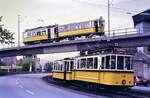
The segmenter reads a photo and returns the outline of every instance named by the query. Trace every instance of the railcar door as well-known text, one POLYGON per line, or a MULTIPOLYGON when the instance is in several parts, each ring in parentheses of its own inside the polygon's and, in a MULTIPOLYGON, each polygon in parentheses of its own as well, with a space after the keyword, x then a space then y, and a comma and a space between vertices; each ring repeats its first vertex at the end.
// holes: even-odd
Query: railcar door
POLYGON ((98 32, 98 21, 96 19, 94 22, 95 32, 98 32))
POLYGON ((48 28, 48 39, 51 39, 51 30, 52 29, 48 28))
POLYGON ((54 27, 53 27, 51 28, 50 29, 50 33, 49 31, 50 35, 50 39, 54 39, 55 37, 54 27))

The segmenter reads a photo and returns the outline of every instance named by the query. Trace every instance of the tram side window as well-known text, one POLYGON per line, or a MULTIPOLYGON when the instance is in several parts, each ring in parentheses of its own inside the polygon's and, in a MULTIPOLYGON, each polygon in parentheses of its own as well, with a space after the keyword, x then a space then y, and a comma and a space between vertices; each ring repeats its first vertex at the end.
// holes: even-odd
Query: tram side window
POLYGON ((65 70, 68 71, 69 71, 69 62, 67 61, 65 61, 65 70))
POLYGON ((80 60, 78 58, 77 63, 77 69, 81 68, 80 67, 80 60))
POLYGON ((101 69, 104 69, 105 63, 105 57, 102 57, 102 62, 101 69))
POLYGON ((73 68, 74 62, 72 60, 70 63, 70 70, 74 69, 73 68))
POLYGON ((61 67, 58 63, 58 70, 61 71, 61 67))
POLYGON ((40 36, 40 32, 37 32, 37 36, 40 36))
POLYGON ((106 69, 110 69, 110 56, 106 56, 106 69))
POLYGON ((94 59, 94 69, 97 69, 98 67, 98 58, 96 56, 94 59))
POLYGON ((116 56, 111 56, 111 69, 115 69, 116 67, 116 56))
POLYGON ((69 71, 69 61, 67 61, 67 69, 65 70, 69 71))
POLYGON ((93 69, 93 58, 87 58, 87 68, 89 69, 93 69))
POLYGON ((60 70, 63 71, 63 68, 61 67, 63 67, 61 63, 60 68, 60 70))
POLYGON ((85 59, 81 59, 81 66, 80 64, 81 69, 85 69, 86 67, 86 59, 84 58, 85 59))
POLYGON ((124 60, 123 61, 123 56, 118 56, 117 59, 117 69, 123 70, 124 60))
POLYGON ((131 62, 130 57, 126 56, 125 59, 125 67, 127 70, 131 70, 131 62))

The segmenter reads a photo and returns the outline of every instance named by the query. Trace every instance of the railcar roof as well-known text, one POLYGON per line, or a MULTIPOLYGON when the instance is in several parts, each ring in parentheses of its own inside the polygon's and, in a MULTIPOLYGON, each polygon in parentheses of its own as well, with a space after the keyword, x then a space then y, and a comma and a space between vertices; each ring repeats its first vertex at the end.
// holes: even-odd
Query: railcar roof
POLYGON ((103 54, 93 54, 87 55, 75 56, 77 57, 81 57, 94 56, 107 55, 118 55, 129 56, 133 56, 129 54, 122 54, 110 53, 105 53, 103 54))
POLYGON ((56 25, 51 25, 47 26, 42 26, 29 29, 26 29, 25 32, 27 31, 39 29, 44 28, 54 27, 56 25))

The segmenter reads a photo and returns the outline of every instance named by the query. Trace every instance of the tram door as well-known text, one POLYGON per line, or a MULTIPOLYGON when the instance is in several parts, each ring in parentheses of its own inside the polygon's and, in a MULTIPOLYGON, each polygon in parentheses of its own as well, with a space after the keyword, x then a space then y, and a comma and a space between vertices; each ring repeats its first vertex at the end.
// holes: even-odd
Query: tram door
POLYGON ((98 21, 96 19, 94 22, 95 32, 98 32, 98 21))

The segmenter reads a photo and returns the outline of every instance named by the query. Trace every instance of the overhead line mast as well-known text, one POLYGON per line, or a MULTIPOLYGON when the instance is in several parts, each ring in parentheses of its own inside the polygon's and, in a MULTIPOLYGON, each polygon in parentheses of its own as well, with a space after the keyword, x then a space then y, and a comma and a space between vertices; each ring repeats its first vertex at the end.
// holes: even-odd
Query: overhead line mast
POLYGON ((108 0, 108 34, 110 37, 110 0, 108 0))

